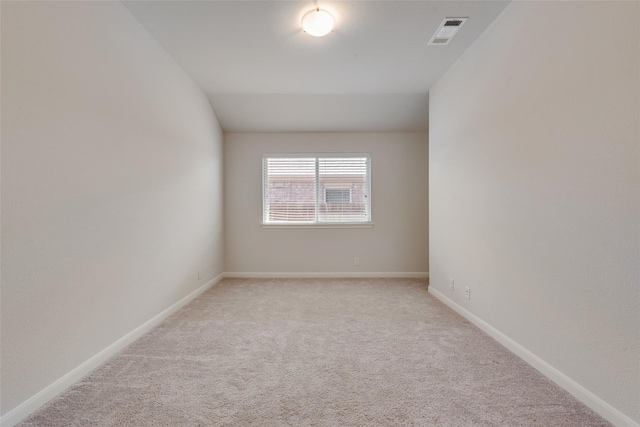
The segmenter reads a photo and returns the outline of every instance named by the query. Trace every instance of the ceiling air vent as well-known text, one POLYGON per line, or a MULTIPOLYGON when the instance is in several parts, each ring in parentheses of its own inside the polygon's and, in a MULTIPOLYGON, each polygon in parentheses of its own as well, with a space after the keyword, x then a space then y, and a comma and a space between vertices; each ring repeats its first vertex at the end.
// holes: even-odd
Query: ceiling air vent
POLYGON ((437 30, 428 44, 431 45, 444 45, 448 44, 458 31, 462 25, 466 22, 468 18, 445 18, 443 22, 440 25, 437 30))

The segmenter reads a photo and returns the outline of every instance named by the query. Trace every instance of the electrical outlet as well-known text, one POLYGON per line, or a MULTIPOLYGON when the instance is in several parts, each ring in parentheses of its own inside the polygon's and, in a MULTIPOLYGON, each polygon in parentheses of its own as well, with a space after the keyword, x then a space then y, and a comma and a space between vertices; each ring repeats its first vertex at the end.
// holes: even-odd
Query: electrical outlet
POLYGON ((355 257, 354 261, 354 265, 359 266, 360 264, 360 259, 359 257, 355 257))
POLYGON ((470 289, 469 287, 465 287, 465 298, 469 300, 470 300, 470 289))
POLYGON ((449 289, 452 291, 454 291, 454 281, 455 280, 451 279, 449 285, 449 289))

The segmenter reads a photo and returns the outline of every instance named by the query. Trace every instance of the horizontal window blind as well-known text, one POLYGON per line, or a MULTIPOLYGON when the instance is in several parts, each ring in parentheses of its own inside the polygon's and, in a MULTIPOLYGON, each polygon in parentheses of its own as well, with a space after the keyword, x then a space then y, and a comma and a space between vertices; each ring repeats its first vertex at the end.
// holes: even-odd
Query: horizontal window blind
POLYGON ((264 222, 315 222, 316 176, 316 158, 265 158, 264 175, 263 179, 265 184, 264 198, 263 202, 264 222))
POLYGON ((318 185, 321 193, 326 193, 318 201, 318 221, 336 223, 355 223, 368 221, 368 209, 367 205, 368 193, 367 189, 368 163, 367 158, 355 157, 351 158, 318 158, 318 185), (333 189, 337 196, 337 190, 342 190, 340 200, 334 196, 333 203, 328 203, 326 192, 330 194, 333 189))
POLYGON ((304 223, 309 224, 342 224, 369 223, 371 219, 370 198, 370 159, 369 155, 302 156, 298 157, 289 155, 284 157, 266 155, 263 159, 263 223, 270 224, 304 223))

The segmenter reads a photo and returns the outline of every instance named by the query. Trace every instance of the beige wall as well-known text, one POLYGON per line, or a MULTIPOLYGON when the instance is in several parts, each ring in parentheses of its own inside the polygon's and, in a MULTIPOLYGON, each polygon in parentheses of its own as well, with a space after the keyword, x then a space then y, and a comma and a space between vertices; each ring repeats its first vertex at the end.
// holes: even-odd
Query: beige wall
POLYGON ((2 55, 2 231, 1 382, 3 415, 223 271, 222 230, 222 135, 205 95, 118 2, 2 2, 2 55), (197 270, 202 269, 202 279, 198 281, 197 270))
POLYGON ((509 7, 433 88, 430 97, 430 286, 513 340, 624 415, 640 423, 640 236, 640 25, 640 4, 636 2, 515 2, 509 7), (463 298, 464 286, 471 287, 471 300, 463 298), (449 279, 455 279, 455 293, 448 290, 449 279))
POLYGON ((225 237, 226 271, 244 273, 340 273, 361 274, 373 272, 394 273, 423 273, 428 271, 428 244, 427 204, 428 146, 426 133, 227 133, 225 137, 225 237), (375 227, 368 229, 339 229, 261 228, 262 212, 262 176, 261 161, 264 153, 283 153, 288 152, 370 152, 372 164, 372 216, 375 227), (361 266, 354 266, 354 257, 360 257, 361 266))

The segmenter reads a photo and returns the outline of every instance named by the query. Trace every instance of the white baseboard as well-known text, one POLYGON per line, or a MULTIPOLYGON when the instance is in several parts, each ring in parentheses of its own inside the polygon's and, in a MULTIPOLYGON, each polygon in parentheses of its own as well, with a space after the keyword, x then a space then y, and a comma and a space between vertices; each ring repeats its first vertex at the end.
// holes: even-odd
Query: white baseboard
POLYGON ((594 411, 617 427, 640 427, 639 424, 581 385, 531 352, 521 345, 475 315, 453 301, 442 293, 430 286, 428 291, 438 299, 471 322, 516 355, 571 394, 594 411))
POLYGON ((266 272, 228 272, 223 274, 225 278, 429 278, 429 272, 328 272, 266 272))
POLYGON ((12 427, 34 412, 50 400, 57 396, 69 387, 103 363, 108 359, 145 334, 169 316, 190 302, 205 291, 216 284, 223 278, 225 274, 220 274, 165 310, 155 316, 80 365, 19 405, 0 418, 0 427, 12 427))

